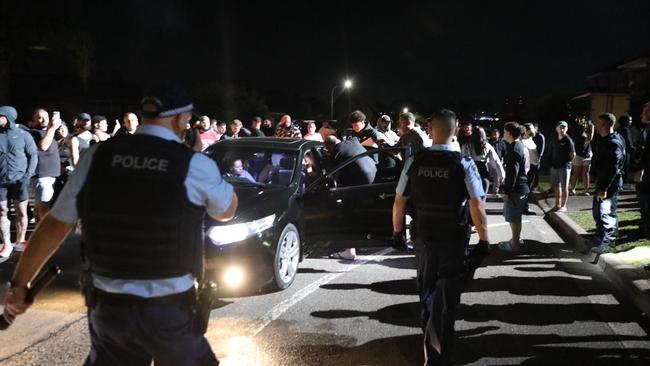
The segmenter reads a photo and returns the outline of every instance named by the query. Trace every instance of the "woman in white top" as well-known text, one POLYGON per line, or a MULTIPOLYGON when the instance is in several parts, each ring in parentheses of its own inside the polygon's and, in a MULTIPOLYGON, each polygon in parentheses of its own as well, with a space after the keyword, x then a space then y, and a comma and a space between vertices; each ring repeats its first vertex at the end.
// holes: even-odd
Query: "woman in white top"
POLYGON ((461 146, 461 153, 465 156, 470 157, 475 163, 483 182, 483 188, 487 194, 490 184, 490 177, 492 177, 494 186, 498 187, 505 175, 505 171, 500 159, 491 144, 487 141, 487 137, 485 131, 482 127, 478 126, 474 129, 470 140, 461 146))

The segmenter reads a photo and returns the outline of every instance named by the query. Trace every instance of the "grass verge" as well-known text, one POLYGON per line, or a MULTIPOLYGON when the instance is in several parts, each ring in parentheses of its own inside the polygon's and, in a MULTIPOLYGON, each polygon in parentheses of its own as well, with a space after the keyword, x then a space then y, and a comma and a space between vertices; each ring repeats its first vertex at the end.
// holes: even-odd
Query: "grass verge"
MULTIPOLYGON (((650 241, 644 238, 639 227, 641 220, 640 212, 637 210, 626 211, 618 212, 619 226, 619 231, 615 246, 611 251, 615 253, 626 251, 636 247, 644 246, 645 247, 650 247, 650 241)), ((591 212, 587 211, 579 212, 566 212, 567 216, 589 233, 593 234, 595 230, 595 224, 591 212)))

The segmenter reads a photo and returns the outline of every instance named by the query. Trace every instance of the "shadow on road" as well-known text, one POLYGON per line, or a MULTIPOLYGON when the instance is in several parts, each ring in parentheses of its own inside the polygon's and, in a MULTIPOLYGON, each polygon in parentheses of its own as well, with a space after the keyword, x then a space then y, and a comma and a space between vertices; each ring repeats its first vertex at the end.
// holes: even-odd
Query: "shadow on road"
POLYGON ((415 279, 406 279, 402 280, 398 280, 375 282, 368 285, 357 283, 342 283, 326 284, 321 286, 322 289, 335 290, 345 290, 368 289, 375 292, 380 293, 394 295, 417 295, 416 283, 415 279))
POLYGON ((348 310, 338 309, 322 311, 315 311, 311 313, 312 316, 325 319, 336 319, 360 317, 364 317, 378 321, 387 324, 412 327, 416 328, 420 327, 420 322, 419 318, 420 310, 420 306, 418 302, 411 302, 392 305, 378 309, 377 311, 371 311, 367 312, 354 310, 348 310))

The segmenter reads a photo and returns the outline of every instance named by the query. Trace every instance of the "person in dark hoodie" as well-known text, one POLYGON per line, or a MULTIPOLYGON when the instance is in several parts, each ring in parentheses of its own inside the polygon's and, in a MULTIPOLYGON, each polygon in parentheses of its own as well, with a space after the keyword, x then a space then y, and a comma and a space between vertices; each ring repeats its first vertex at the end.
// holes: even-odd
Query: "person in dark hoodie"
POLYGON ((623 172, 625 157, 625 143, 621 135, 613 130, 616 118, 612 113, 604 113, 599 116, 595 126, 597 133, 601 136, 593 161, 593 165, 596 178, 596 193, 594 197, 592 209, 593 217, 596 224, 596 229, 594 237, 595 242, 590 251, 599 254, 606 252, 615 245, 615 237, 618 230, 617 205, 617 194, 623 183, 623 172))
POLYGON ((28 198, 28 189, 30 181, 36 170, 38 159, 38 151, 32 136, 25 130, 16 125, 17 113, 16 109, 10 106, 1 106, 0 111, 0 226, 3 246, 0 250, 0 258, 8 258, 13 250, 13 246, 10 237, 10 221, 8 217, 9 207, 9 199, 13 200, 16 214, 16 242, 24 245, 28 220, 27 214, 28 198))

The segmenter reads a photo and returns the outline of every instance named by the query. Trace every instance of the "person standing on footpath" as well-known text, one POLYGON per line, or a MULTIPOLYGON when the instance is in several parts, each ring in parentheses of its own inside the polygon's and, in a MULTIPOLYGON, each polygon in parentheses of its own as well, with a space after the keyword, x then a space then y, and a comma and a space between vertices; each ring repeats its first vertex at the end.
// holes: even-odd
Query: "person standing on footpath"
POLYGON ((567 135, 568 125, 566 121, 559 121, 556 127, 557 137, 552 139, 551 148, 551 162, 550 179, 551 187, 554 191, 555 199, 555 205, 553 210, 563 212, 567 211, 566 204, 568 197, 568 189, 571 172, 571 163, 576 155, 574 141, 567 135))
POLYGON ((572 174, 570 182, 569 193, 571 195, 576 195, 576 191, 578 180, 582 179, 584 191, 582 195, 589 196, 590 174, 591 163, 593 155, 592 144, 595 129, 593 123, 589 120, 584 119, 577 122, 576 125, 576 132, 574 141, 576 149, 576 154, 572 164, 572 174))
POLYGON ((0 258, 8 258, 13 250, 14 246, 11 242, 11 223, 8 217, 9 211, 9 199, 13 201, 15 211, 16 243, 20 244, 25 242, 28 222, 27 210, 28 204, 28 190, 31 178, 34 174, 38 164, 38 152, 34 140, 28 132, 16 125, 17 111, 12 106, 1 106, 0 111, 0 229, 4 246, 0 250, 0 258))
POLYGON ((649 142, 650 138, 650 100, 643 105, 640 121, 646 128, 639 128, 640 138, 641 142, 638 147, 638 153, 640 157, 639 162, 639 166, 633 174, 633 180, 636 184, 637 199, 639 203, 641 214, 641 229, 647 240, 650 240, 650 146, 649 142))
POLYGON ((408 201, 413 202, 419 222, 427 224, 420 227, 416 240, 417 282, 422 312, 422 324, 424 332, 424 353, 426 365, 450 365, 455 340, 454 325, 461 294, 462 278, 465 268, 464 260, 470 237, 469 214, 475 224, 480 240, 475 250, 488 252, 489 243, 485 207, 482 198, 485 194, 482 185, 481 178, 473 161, 453 150, 451 143, 456 124, 455 112, 443 109, 429 118, 429 132, 433 140, 433 146, 407 159, 398 184, 393 209, 394 246, 406 246, 404 218, 408 201))
POLYGON ((85 153, 49 214, 41 221, 15 270, 5 305, 5 318, 11 322, 32 304, 25 302, 26 285, 33 279, 47 260, 58 248, 80 217, 82 224, 82 249, 85 272, 83 284, 88 312, 91 346, 85 365, 150 365, 152 360, 157 365, 219 365, 204 335, 195 333, 192 328, 192 312, 195 305, 195 283, 203 274, 203 218, 206 212, 218 221, 233 218, 238 201, 231 185, 222 180, 217 164, 205 155, 194 152, 182 144, 180 137, 187 127, 192 115, 193 105, 189 96, 178 88, 167 86, 151 90, 141 101, 142 124, 132 136, 121 136, 93 146, 85 153), (133 162, 145 160, 149 163, 140 165, 133 162))
MULTIPOLYGON (((44 217, 49 210, 54 194, 54 185, 61 172, 61 164, 58 145, 55 139, 56 130, 61 126, 61 117, 54 115, 51 120, 47 111, 43 109, 37 109, 33 113, 31 134, 38 148, 38 159, 35 182, 34 186, 36 214, 39 220, 44 217)), ((16 250, 22 250, 17 244, 16 250)))
POLYGON ((501 242, 498 246, 501 250, 509 252, 518 253, 523 242, 521 239, 522 219, 526 204, 528 200, 529 190, 526 168, 526 148, 520 139, 525 133, 525 129, 516 122, 509 122, 504 125, 504 139, 508 144, 504 163, 506 172, 504 181, 501 187, 501 193, 504 203, 503 213, 506 221, 510 224, 512 237, 511 240, 501 242))
POLYGON ((594 158, 594 170, 596 178, 596 192, 593 202, 592 211, 596 227, 594 238, 596 244, 591 248, 592 252, 600 254, 605 252, 615 245, 615 236, 618 229, 618 220, 616 212, 617 206, 617 195, 623 184, 623 168, 625 160, 625 143, 620 135, 613 130, 616 122, 616 117, 610 113, 600 114, 594 127, 601 138, 594 158))

